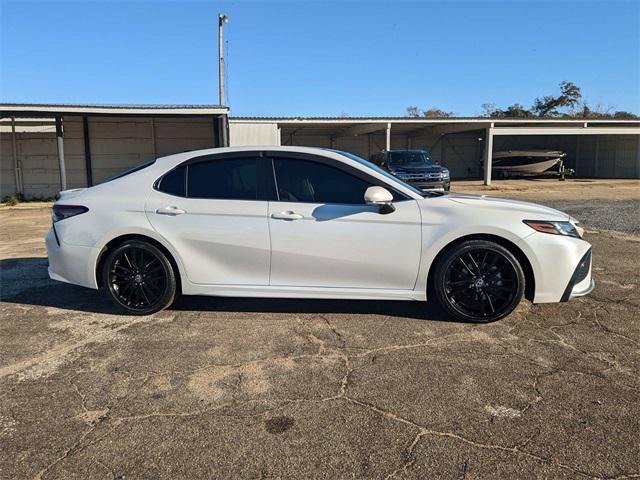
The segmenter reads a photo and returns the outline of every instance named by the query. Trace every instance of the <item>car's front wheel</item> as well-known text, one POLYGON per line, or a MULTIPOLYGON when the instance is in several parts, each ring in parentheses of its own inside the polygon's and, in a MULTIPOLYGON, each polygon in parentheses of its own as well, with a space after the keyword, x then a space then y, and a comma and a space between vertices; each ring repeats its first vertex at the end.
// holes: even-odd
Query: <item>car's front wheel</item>
POLYGON ((433 281, 434 292, 443 308, 454 317, 461 320, 482 323, 495 321, 504 317, 511 313, 522 299, 525 287, 525 278, 521 265, 513 254, 501 245, 490 241, 480 240, 469 240, 461 243, 447 250, 439 259, 435 267, 433 281))
POLYGON ((131 314, 144 315, 154 313, 170 306, 173 302, 176 295, 176 277, 170 261, 162 251, 152 244, 142 241, 135 240, 123 243, 109 252, 103 267, 103 283, 110 299, 122 309, 131 314))

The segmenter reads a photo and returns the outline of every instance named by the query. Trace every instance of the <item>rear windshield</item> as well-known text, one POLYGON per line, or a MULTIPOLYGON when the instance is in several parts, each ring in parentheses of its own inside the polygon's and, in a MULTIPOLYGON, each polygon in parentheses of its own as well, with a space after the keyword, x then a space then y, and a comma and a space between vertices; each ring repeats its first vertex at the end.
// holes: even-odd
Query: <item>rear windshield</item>
POLYGON ((130 174, 134 173, 150 166, 154 164, 156 160, 154 159, 124 172, 108 179, 105 183, 111 181, 124 177, 130 174))

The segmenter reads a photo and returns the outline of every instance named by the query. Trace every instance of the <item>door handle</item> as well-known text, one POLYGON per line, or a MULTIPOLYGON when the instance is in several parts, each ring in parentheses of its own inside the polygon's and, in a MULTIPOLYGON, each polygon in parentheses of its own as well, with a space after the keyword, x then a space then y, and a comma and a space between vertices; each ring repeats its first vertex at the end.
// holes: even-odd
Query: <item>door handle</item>
POLYGON ((156 214, 174 216, 180 215, 186 213, 186 211, 175 206, 167 206, 169 207, 160 208, 156 210, 156 214))
POLYGON ((274 219, 291 220, 298 220, 304 218, 303 215, 295 213, 296 212, 290 211, 284 211, 286 212, 273 213, 270 217, 274 219))

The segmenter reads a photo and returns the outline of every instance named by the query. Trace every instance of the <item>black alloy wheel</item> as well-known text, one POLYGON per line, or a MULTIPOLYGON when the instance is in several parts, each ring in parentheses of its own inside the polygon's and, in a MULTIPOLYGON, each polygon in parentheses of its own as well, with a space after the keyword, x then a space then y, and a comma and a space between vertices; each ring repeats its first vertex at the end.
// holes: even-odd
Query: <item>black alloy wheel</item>
POLYGON ((511 252, 497 243, 480 240, 473 240, 459 244, 445 253, 436 266, 434 284, 436 296, 445 310, 459 320, 485 323, 497 320, 506 316, 513 311, 523 297, 525 280, 521 265, 511 252))
POLYGON ((154 313, 171 305, 176 295, 176 280, 172 265, 165 254, 161 250, 149 243, 141 241, 129 241, 119 246, 109 253, 104 265, 103 274, 104 285, 106 286, 108 295, 118 306, 129 313, 143 315, 154 313))

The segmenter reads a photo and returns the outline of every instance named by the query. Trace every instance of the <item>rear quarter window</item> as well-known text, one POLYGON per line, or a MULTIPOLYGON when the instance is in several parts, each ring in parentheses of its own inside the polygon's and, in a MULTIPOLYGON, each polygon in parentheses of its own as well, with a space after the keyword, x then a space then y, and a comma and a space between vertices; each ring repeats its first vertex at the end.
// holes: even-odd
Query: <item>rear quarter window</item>
POLYGON ((160 191, 169 194, 182 197, 186 196, 186 166, 181 166, 164 175, 158 183, 157 188, 160 191))

